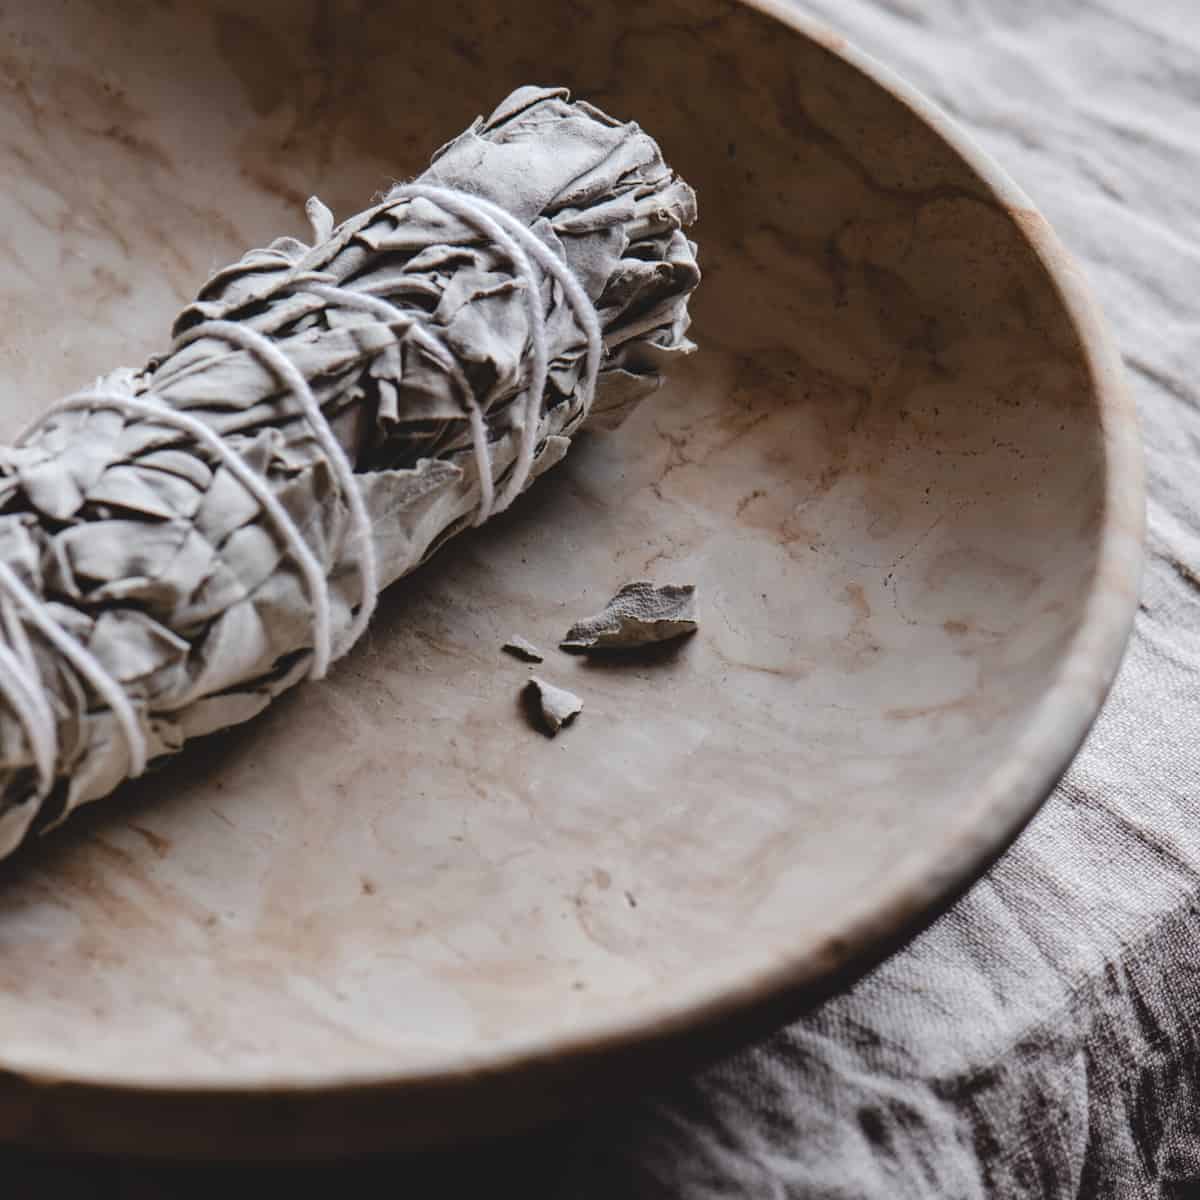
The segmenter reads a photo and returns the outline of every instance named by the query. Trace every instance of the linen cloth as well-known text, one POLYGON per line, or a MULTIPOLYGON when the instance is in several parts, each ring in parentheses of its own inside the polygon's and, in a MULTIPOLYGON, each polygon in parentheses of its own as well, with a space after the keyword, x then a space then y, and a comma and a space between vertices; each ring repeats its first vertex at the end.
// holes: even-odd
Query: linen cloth
POLYGON ((1025 188, 1082 264, 1118 341, 1143 421, 1149 488, 1147 569, 1136 629, 1121 675, 1085 748, 1051 800, 1007 854, 952 910, 857 985, 756 1047, 621 1108, 565 1127, 463 1154, 281 1172, 134 1166, 0 1154, 3 1195, 134 1198, 203 1195, 249 1183, 264 1195, 375 1191, 379 1169, 396 1196, 476 1196, 484 1192, 561 1200, 675 1199, 870 1200, 1007 1197, 1164 1200, 1200 1194, 1200 565, 1200 0, 805 0, 799 5, 904 75, 956 118, 1025 188))

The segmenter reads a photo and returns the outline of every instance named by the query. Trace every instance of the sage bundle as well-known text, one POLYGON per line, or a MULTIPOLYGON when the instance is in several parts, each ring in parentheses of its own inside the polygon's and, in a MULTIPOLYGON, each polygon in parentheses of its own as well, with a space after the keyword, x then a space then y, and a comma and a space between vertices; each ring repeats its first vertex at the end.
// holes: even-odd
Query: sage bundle
POLYGON ((411 571, 454 534, 507 508, 531 481, 562 458, 580 427, 611 426, 658 385, 667 359, 688 349, 688 297, 699 281, 694 246, 683 231, 695 218, 695 194, 669 168, 651 137, 558 89, 525 87, 440 150, 427 171, 340 225, 317 199, 308 202, 313 244, 284 236, 216 274, 177 318, 169 350, 139 369, 119 368, 52 407, 0 457, 0 855, 200 736, 248 719, 305 676, 319 678, 364 632, 380 589, 411 571))

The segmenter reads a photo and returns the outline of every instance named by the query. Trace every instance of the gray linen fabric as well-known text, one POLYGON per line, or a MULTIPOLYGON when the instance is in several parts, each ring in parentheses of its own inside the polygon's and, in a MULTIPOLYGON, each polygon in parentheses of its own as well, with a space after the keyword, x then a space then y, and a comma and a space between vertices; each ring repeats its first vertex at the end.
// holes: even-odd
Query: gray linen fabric
MULTIPOLYGON (((1081 261, 1117 336, 1144 422, 1150 494, 1148 568, 1136 633, 1120 679, 1088 744, 1052 800, 1005 857, 955 908, 856 987, 763 1043, 693 1078, 588 1121, 470 1154, 382 1163, 390 1195, 450 1197, 496 1193, 564 1200, 779 1198, 802 1200, 1016 1197, 1136 1200, 1200 1195, 1200 469, 1200 0, 805 0, 803 6, 905 75, 959 120, 1027 190, 1081 261)), ((196 1197, 246 1181, 270 1196, 377 1190, 376 1166, 246 1174, 85 1163, 0 1155, 5 1196, 196 1197)))

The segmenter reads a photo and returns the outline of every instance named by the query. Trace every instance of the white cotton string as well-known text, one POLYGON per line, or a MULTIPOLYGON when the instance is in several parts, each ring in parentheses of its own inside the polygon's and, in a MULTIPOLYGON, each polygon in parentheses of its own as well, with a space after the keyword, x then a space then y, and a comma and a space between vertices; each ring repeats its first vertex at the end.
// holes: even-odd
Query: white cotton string
POLYGON ((313 662, 309 673, 318 680, 326 674, 331 657, 329 598, 325 572, 293 521, 264 478, 254 471, 232 447, 203 422, 187 414, 147 400, 115 391, 98 389, 78 393, 55 404, 32 426, 21 434, 17 444, 22 444, 32 431, 54 415, 70 411, 84 411, 97 407, 109 407, 133 417, 140 417, 185 433, 212 452, 255 499, 274 523, 287 545, 303 576, 313 609, 313 662))
POLYGON ((538 286, 538 279, 522 247, 483 208, 476 197, 444 188, 422 184, 399 185, 389 193, 388 200, 419 198, 428 199, 473 227, 497 245, 510 259, 517 277, 523 283, 533 352, 532 379, 528 386, 525 412, 520 420, 518 456, 509 483, 492 507, 492 512, 503 512, 515 498, 514 481, 523 486, 532 462, 548 368, 544 317, 538 286))
POLYGON ((527 392, 525 410, 519 427, 520 439, 517 459, 507 485, 492 509, 502 513, 525 487, 532 467, 548 371, 545 316, 541 303, 539 278, 531 266, 526 250, 559 282, 588 340, 587 366, 584 385, 584 411, 591 405, 601 356, 601 330, 593 306, 567 264, 560 259, 525 225, 502 208, 480 196, 430 184, 412 183, 396 185, 388 194, 387 201, 418 198, 426 199, 467 223, 499 247, 510 259, 516 276, 524 283, 533 354, 532 375, 527 392))
MULTIPOLYGON (((318 678, 326 672, 330 657, 329 600, 325 573, 288 514, 265 482, 230 446, 197 418, 121 392, 99 389, 70 396, 52 406, 18 437, 16 444, 21 445, 51 417, 68 411, 88 411, 100 405, 186 433, 215 454, 255 499, 278 528, 302 570, 314 610, 314 655, 312 673, 318 678)), ((98 660, 51 616, 43 600, 25 588, 7 565, 0 561, 0 587, 26 611, 37 627, 74 664, 110 706, 127 742, 131 777, 143 773, 149 751, 141 726, 124 690, 98 660)), ((0 644, 0 687, 25 726, 39 771, 39 795, 44 795, 51 785, 57 756, 57 725, 48 701, 45 685, 30 663, 27 668, 8 647, 0 644)), ((11 641, 15 632, 6 621, 11 641)))
POLYGON ((30 744, 38 777, 37 798, 44 797, 53 785, 57 753, 57 727, 52 716, 47 720, 40 703, 45 697, 39 681, 32 680, 24 664, 7 644, 0 643, 0 690, 11 707, 18 715, 30 744))
MULTIPOLYGON (((332 656, 330 603, 327 576, 293 521, 266 483, 228 443, 197 418, 111 389, 79 393, 56 404, 18 437, 17 446, 56 413, 89 409, 101 405, 183 431, 213 452, 245 487, 274 522, 301 568, 312 604, 314 652, 311 677, 323 678, 332 656)), ((377 572, 369 518, 350 467, 306 381, 290 361, 261 334, 230 322, 205 322, 176 341, 179 349, 207 333, 234 342, 264 360, 277 379, 294 392, 333 468, 357 527, 363 600, 346 642, 351 645, 369 620, 377 594, 377 572), (340 471, 336 455, 330 453, 331 444, 341 458, 340 471)), ((123 688, 86 648, 56 622, 41 599, 26 589, 6 565, 0 562, 0 584, 29 614, 32 620, 81 672, 109 704, 127 742, 131 777, 144 772, 148 750, 142 728, 123 688)), ((5 694, 16 705, 37 754, 49 743, 57 759, 56 726, 51 713, 36 702, 37 695, 45 696, 45 685, 17 672, 17 685, 5 694)))
POLYGON ((39 797, 46 795, 52 786, 57 758, 57 723, 46 689, 42 687, 37 661, 29 638, 11 599, 7 594, 0 594, 0 614, 9 644, 5 648, 15 661, 10 662, 10 673, 27 698, 28 707, 37 710, 32 718, 22 714, 22 720, 26 726, 39 776, 39 797))
POLYGON ((480 487, 480 501, 475 523, 481 526, 492 512, 494 489, 484 414, 472 387, 453 354, 413 316, 405 313, 383 298, 339 286, 323 284, 308 284, 306 290, 330 302, 372 314, 393 325, 404 324, 415 339, 446 372, 466 409, 471 432, 473 451, 480 487))
POLYGON ((599 320, 593 304, 573 271, 529 228, 502 207, 482 197, 471 196, 472 201, 517 236, 540 266, 559 283, 587 340, 583 394, 583 412, 585 416, 591 407, 603 352, 603 336, 599 320))
MULTIPOLYGON (((354 527, 360 579, 360 603, 358 612, 352 621, 339 654, 356 641, 368 624, 377 602, 378 572, 370 518, 349 459, 333 432, 305 377, 278 347, 262 334, 246 325, 224 320, 202 322, 176 339, 174 349, 180 349, 202 338, 216 337, 239 346, 255 355, 292 393, 307 419, 319 446, 324 451, 349 510, 354 527)), ((325 611, 326 637, 329 620, 327 604, 325 611)))
MULTIPOLYGON (((42 634, 95 688, 108 705, 121 729, 129 751, 130 767, 128 774, 135 777, 145 771, 147 750, 139 719, 124 689, 85 646, 65 629, 51 614, 44 600, 29 590, 7 564, 0 559, 0 585, 25 613, 42 634)), ((24 711, 26 720, 37 721, 44 718, 39 705, 28 705, 24 711)), ((50 737, 57 738, 52 718, 50 737)), ((45 683, 39 677, 38 686, 45 692, 45 683)))

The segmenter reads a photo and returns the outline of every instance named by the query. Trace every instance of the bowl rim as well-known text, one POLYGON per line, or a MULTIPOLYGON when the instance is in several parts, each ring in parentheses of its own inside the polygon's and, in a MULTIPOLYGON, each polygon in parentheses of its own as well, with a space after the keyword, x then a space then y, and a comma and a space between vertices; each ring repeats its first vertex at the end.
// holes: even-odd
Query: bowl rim
MULTIPOLYGON (((14 1086, 41 1106, 66 1090, 107 1105, 184 1096, 263 1098, 289 1096, 333 1099, 353 1093, 380 1102, 414 1091, 460 1087, 605 1055, 712 1036, 730 1050, 751 1030, 762 1033, 862 974, 961 894, 1015 838, 1048 797, 1081 746, 1115 679, 1131 632, 1139 596, 1145 522, 1143 458, 1136 409, 1126 388, 1121 360, 1099 310, 1073 260, 1026 194, 945 112, 888 67, 785 0, 737 0, 849 65, 905 106, 947 144, 1009 214, 1036 255, 1076 331, 1100 418, 1105 462, 1103 515, 1097 559, 1082 616, 1056 673, 1004 761, 978 787, 970 818, 949 827, 936 864, 913 852, 892 868, 889 903, 844 914, 836 930, 815 948, 759 966, 735 984, 710 985, 701 996, 685 992, 636 1015, 594 1019, 550 1037, 500 1043, 494 1052, 447 1051, 445 1061, 412 1069, 385 1068, 323 1076, 274 1072, 247 1079, 199 1075, 177 1081, 126 1077, 107 1072, 64 1074, 0 1062, 0 1100, 14 1086), (719 1034, 735 1028, 744 1032, 729 1040, 719 1034)), ((119 1139, 125 1152, 155 1154, 134 1129, 119 1139)))

